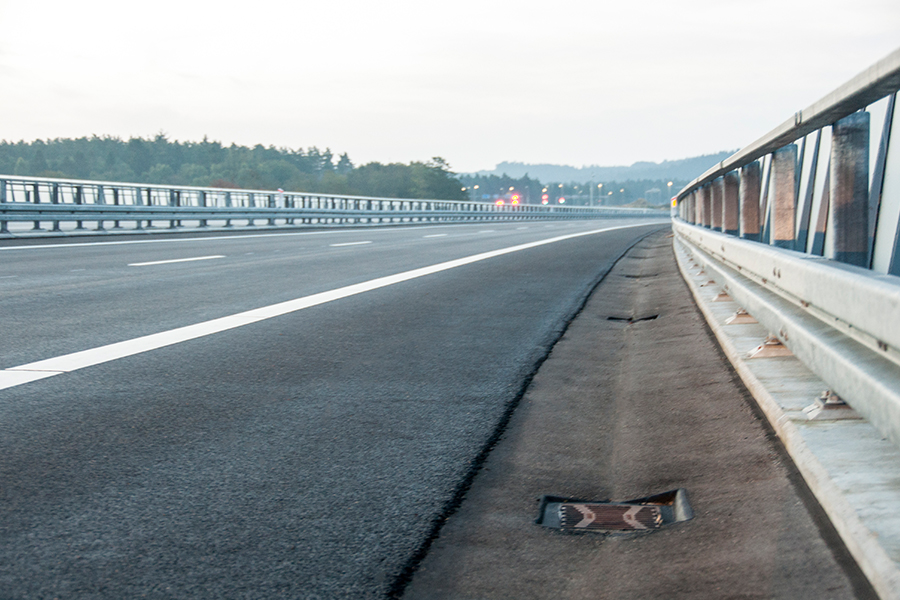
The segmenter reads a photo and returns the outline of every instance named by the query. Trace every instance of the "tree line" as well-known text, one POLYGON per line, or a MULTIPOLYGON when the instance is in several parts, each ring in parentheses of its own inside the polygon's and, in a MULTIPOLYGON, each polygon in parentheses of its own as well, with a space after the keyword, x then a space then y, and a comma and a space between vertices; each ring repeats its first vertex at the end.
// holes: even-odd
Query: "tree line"
POLYGON ((223 145, 206 137, 200 142, 171 141, 166 134, 160 133, 151 138, 90 137, 11 142, 0 141, 0 174, 207 187, 297 191, 381 197, 414 198, 484 201, 510 201, 515 195, 522 204, 540 204, 545 193, 552 204, 563 198, 571 205, 596 205, 665 205, 670 196, 688 182, 676 179, 670 187, 667 181, 651 179, 599 182, 543 182, 526 174, 518 177, 492 174, 455 175, 443 158, 435 157, 429 161, 385 164, 374 161, 357 167, 346 153, 336 156, 327 148, 323 150, 313 147, 296 149, 256 146, 223 145))
POLYGON ((346 153, 336 156, 327 148, 323 150, 313 147, 296 149, 256 146, 222 145, 219 141, 182 142, 169 140, 166 134, 160 133, 152 138, 133 137, 127 140, 110 136, 10 142, 0 140, 0 173, 15 175, 207 187, 263 189, 390 197, 449 199, 459 200, 468 198, 450 167, 440 156, 424 162, 382 164, 375 161, 356 167, 346 153))

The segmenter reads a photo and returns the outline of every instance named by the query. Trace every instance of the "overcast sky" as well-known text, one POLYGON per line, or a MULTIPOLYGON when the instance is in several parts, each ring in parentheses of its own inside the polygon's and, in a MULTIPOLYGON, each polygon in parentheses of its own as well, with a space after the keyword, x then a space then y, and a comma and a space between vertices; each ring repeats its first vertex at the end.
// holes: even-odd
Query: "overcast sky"
POLYGON ((137 3, 114 0, 0 0, 0 138, 9 141, 101 135, 150 137, 161 131, 182 142, 207 137, 228 144, 331 148, 335 153, 347 152, 355 163, 424 160, 441 155, 458 171, 489 169, 501 160, 580 165, 621 165, 643 160, 674 159, 743 147, 900 46, 900 1, 896 0, 693 0, 597 1, 460 0, 438 3, 416 0, 348 0, 224 2, 171 0, 137 3))

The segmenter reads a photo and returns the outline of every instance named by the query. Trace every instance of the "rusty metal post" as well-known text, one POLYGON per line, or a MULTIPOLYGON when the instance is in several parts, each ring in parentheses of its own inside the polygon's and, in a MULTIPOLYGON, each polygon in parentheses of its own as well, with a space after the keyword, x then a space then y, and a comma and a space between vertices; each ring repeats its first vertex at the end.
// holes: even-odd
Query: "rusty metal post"
POLYGON ((695 190, 693 193, 694 218, 694 225, 702 225, 702 195, 699 190, 695 190))
POLYGON ((711 213, 712 207, 711 202, 712 202, 709 183, 700 188, 701 220, 701 225, 708 228, 711 226, 711 213))
POLYGON ((759 242, 760 234, 760 208, 761 174, 760 163, 756 160, 740 168, 739 202, 740 206, 740 238, 759 242))
POLYGON ((828 237, 830 241, 830 254, 835 260, 862 267, 868 267, 868 182, 870 117, 868 112, 856 112, 835 123, 832 128, 832 143, 830 167, 830 207, 828 219, 828 237))
POLYGON ((710 188, 711 198, 711 222, 710 226, 714 230, 722 231, 723 215, 723 179, 720 177, 711 182, 710 188))
POLYGON ((739 176, 737 171, 732 171, 725 174, 723 178, 723 231, 727 234, 736 236, 739 232, 739 176))
POLYGON ((797 149, 796 144, 790 144, 774 152, 772 156, 772 181, 775 187, 774 201, 772 207, 771 219, 772 245, 783 248, 794 249, 795 229, 796 196, 797 192, 796 185, 797 149))

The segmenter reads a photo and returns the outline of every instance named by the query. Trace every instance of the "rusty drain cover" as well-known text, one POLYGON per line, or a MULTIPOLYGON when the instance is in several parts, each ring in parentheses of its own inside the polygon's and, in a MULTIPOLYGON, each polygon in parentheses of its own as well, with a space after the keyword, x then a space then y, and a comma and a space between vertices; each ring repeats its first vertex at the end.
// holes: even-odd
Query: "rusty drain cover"
POLYGON ((541 500, 540 513, 536 523, 548 527, 569 531, 591 531, 615 533, 638 531, 646 531, 658 529, 663 525, 691 519, 693 515, 685 489, 678 489, 647 497, 621 502, 597 501, 587 501, 555 496, 544 496, 541 500))

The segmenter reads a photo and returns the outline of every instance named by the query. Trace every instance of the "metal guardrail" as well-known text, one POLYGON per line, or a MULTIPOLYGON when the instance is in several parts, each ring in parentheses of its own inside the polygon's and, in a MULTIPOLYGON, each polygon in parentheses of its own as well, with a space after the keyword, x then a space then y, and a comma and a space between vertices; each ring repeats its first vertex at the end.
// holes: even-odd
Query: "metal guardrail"
POLYGON ((894 110, 900 85, 900 49, 777 128, 696 179, 678 194, 674 228, 676 239, 703 267, 706 272, 833 390, 895 444, 900 445, 900 183, 900 111, 894 110))
POLYGON ((10 236, 10 222, 33 222, 32 231, 45 231, 41 224, 50 224, 53 232, 77 232, 85 229, 84 222, 96 223, 96 230, 105 231, 105 224, 112 222, 114 228, 120 229, 123 222, 138 230, 151 226, 154 221, 169 221, 169 228, 179 228, 184 221, 196 221, 198 227, 231 226, 233 221, 245 221, 249 226, 263 219, 270 226, 339 225, 381 225, 405 222, 451 222, 621 217, 659 215, 662 211, 635 208, 522 205, 498 205, 490 203, 461 201, 383 198, 259 190, 225 189, 57 179, 0 175, 0 235, 10 236), (74 224, 74 229, 62 229, 64 223, 74 224))

